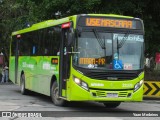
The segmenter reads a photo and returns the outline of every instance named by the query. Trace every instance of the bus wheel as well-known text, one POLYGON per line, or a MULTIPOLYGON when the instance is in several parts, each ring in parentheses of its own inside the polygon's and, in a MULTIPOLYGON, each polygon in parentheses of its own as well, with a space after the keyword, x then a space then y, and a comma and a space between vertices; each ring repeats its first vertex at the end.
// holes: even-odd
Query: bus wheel
POLYGON ((58 86, 56 81, 54 82, 53 83, 51 89, 51 98, 53 103, 57 106, 64 106, 66 102, 66 101, 60 98, 59 99, 58 92, 58 86))
POLYGON ((122 102, 105 102, 102 104, 104 104, 106 108, 114 108, 118 107, 121 103, 122 102))
POLYGON ((28 93, 27 89, 25 89, 25 77, 23 73, 21 76, 20 82, 21 90, 21 94, 23 94, 24 95, 28 93))

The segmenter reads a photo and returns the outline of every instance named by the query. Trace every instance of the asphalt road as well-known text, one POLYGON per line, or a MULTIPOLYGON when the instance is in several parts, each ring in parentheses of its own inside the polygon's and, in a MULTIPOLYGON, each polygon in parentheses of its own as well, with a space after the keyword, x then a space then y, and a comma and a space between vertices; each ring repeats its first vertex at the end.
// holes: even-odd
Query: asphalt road
POLYGON ((160 100, 145 100, 142 102, 125 102, 115 109, 109 109, 105 108, 103 104, 94 102, 75 102, 69 103, 67 107, 59 107, 52 104, 50 97, 45 96, 40 94, 34 93, 33 92, 28 95, 21 95, 20 92, 20 87, 16 85, 9 83, 7 84, 0 84, 0 111, 0 116, 4 115, 6 111, 12 114, 12 116, 10 117, 0 117, 0 120, 2 119, 11 120, 21 120, 28 119, 30 120, 35 119, 39 120, 43 119, 47 119, 64 120, 98 120, 103 120, 107 119, 116 120, 126 120, 130 119, 135 120, 140 119, 144 119, 144 118, 149 120, 153 119, 157 120, 160 119, 160 100), (35 117, 37 114, 37 117, 41 117, 42 115, 42 118, 36 118, 35 117), (30 118, 25 118, 29 116, 30 118), (153 117, 156 116, 158 117, 153 117))

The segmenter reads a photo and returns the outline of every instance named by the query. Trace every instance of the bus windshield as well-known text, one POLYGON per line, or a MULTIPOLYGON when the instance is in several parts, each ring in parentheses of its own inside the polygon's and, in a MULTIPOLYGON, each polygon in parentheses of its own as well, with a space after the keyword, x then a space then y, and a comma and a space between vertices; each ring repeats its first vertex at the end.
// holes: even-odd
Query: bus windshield
POLYGON ((73 56, 73 64, 79 67, 85 68, 88 69, 96 69, 115 70, 138 70, 143 68, 143 58, 144 40, 143 35, 138 34, 124 33, 98 32, 93 31, 91 32, 81 32, 81 35, 77 37, 74 47, 75 54, 73 56), (118 67, 114 66, 118 63, 118 67))

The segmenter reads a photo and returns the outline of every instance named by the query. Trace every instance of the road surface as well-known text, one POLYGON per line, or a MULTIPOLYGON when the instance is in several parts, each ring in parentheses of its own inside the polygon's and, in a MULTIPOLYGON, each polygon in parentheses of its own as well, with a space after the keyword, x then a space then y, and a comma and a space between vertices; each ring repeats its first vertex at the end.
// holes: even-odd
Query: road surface
POLYGON ((70 104, 66 107, 59 107, 52 104, 50 97, 35 93, 32 93, 28 95, 21 95, 20 92, 20 87, 11 83, 7 83, 9 84, 0 84, 0 111, 1 117, 3 111, 3 117, 0 118, 0 119, 9 120, 23 120, 25 119, 30 120, 34 119, 41 120, 49 119, 53 120, 53 118, 56 120, 98 120, 103 120, 107 119, 116 120, 126 120, 130 119, 134 120, 143 119, 149 120, 153 119, 156 120, 160 119, 160 100, 145 100, 142 102, 125 102, 115 109, 109 109, 105 108, 103 104, 94 102, 76 102, 68 103, 70 104), (9 112, 9 115, 11 112, 12 116, 10 117, 5 117, 5 112, 9 112), (41 117, 42 115, 42 118, 35 118, 37 117, 41 117), (32 118, 27 118, 28 116, 32 118))

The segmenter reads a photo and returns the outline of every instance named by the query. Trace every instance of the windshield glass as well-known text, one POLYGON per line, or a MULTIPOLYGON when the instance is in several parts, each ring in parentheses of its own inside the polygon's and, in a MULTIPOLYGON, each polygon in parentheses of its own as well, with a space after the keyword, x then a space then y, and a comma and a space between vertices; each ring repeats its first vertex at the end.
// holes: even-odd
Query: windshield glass
POLYGON ((135 34, 131 34, 125 33, 127 34, 117 33, 116 33, 96 32, 82 32, 78 37, 75 42, 74 48, 73 63, 74 65, 85 68, 91 69, 97 69, 116 70, 137 70, 143 68, 143 41, 144 43, 143 35, 135 34))

